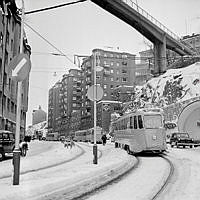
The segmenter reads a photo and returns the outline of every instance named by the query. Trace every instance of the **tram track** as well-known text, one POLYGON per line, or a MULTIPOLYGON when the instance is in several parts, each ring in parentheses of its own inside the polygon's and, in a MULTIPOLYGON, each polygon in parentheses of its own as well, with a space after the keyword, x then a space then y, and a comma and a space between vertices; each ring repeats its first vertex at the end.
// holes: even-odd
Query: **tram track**
MULTIPOLYGON (((20 175, 23 175, 34 172, 37 172, 48 169, 62 165, 75 160, 79 158, 87 152, 78 144, 75 145, 82 151, 79 154, 71 158, 57 163, 42 167, 35 169, 28 170, 20 173, 20 175)), ((2 176, 1 175, 0 180, 3 179, 8 178, 12 175, 9 174, 7 174, 2 176)))
POLYGON ((106 189, 114 184, 116 184, 123 179, 124 179, 131 173, 139 167, 141 163, 141 161, 139 157, 135 157, 136 159, 136 160, 135 164, 126 171, 118 176, 102 185, 97 188, 95 188, 95 189, 83 194, 84 195, 82 195, 78 197, 73 199, 74 200, 85 200, 87 199, 94 194, 103 191, 101 190, 106 190, 106 189))
POLYGON ((173 164, 171 160, 166 157, 167 155, 168 154, 164 154, 159 156, 164 159, 169 164, 170 170, 168 175, 166 179, 159 190, 155 193, 151 199, 152 200, 154 200, 159 199, 159 198, 163 193, 168 185, 169 185, 170 181, 172 178, 174 174, 175 169, 173 164))

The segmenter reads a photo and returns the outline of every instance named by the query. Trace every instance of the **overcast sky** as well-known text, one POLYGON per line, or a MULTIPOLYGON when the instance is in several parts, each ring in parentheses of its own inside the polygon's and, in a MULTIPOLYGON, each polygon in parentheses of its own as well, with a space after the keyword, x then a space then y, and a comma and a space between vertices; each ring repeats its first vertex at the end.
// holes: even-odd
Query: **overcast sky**
MULTIPOLYGON (((96 5, 90 1, 85 2, 48 11, 26 15, 25 22, 37 31, 47 40, 54 45, 61 51, 72 61, 74 54, 83 55, 91 55, 92 49, 97 48, 101 48, 112 47, 115 51, 118 47, 122 51, 138 55, 138 51, 147 50, 146 39, 134 29, 109 13, 96 5)), ((75 66, 65 56, 54 56, 49 53, 59 53, 29 28, 25 26, 28 41, 32 49, 32 53, 31 57, 32 65, 30 76, 29 103, 29 109, 27 115, 27 125, 30 125, 32 121, 32 111, 41 105, 43 110, 48 111, 48 90, 56 81, 60 79, 65 72, 75 66), (56 71, 56 77, 54 75, 56 71)), ((150 14, 179 36, 195 33, 200 33, 200 0, 137 0, 138 4, 150 14)), ((28 11, 56 5, 68 2, 77 1, 75 0, 25 0, 25 10, 28 11)), ((17 0, 18 7, 20 7, 21 0, 17 0)))

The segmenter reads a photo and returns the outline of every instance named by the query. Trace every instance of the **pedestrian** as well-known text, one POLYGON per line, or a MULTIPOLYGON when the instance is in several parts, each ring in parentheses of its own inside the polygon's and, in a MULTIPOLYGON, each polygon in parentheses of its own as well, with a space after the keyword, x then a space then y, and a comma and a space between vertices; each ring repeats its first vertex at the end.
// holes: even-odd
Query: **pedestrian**
POLYGON ((67 147, 68 149, 69 143, 69 142, 66 138, 64 142, 64 147, 66 148, 67 147))
POLYGON ((71 149, 74 145, 75 147, 75 144, 72 138, 70 140, 70 147, 71 149))
POLYGON ((107 138, 105 134, 103 134, 101 138, 102 140, 103 145, 105 146, 107 138))

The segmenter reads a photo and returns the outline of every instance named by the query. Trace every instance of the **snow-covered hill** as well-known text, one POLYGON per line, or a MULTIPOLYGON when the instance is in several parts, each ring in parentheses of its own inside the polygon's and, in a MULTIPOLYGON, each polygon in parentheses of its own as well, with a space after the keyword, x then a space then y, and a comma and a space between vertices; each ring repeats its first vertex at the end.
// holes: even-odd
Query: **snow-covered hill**
POLYGON ((143 104, 149 103, 153 104, 157 106, 164 106, 189 99, 195 97, 200 96, 200 62, 196 63, 184 68, 174 69, 170 69, 164 74, 158 77, 154 78, 153 78, 146 83, 146 84, 141 87, 136 87, 136 102, 139 102, 140 105, 145 105, 143 104))

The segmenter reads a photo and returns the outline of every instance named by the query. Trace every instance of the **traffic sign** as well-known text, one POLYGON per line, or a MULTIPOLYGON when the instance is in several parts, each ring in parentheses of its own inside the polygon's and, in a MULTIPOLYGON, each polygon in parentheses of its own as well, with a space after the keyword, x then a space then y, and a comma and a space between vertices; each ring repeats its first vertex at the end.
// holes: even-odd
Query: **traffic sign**
POLYGON ((103 90, 101 86, 97 85, 96 84, 96 88, 93 84, 92 86, 90 86, 87 92, 87 97, 92 101, 94 101, 95 99, 95 97, 96 96, 96 102, 97 101, 101 100, 103 96, 103 90), (97 95, 95 95, 95 92, 96 90, 96 94, 97 95))
POLYGON ((31 62, 29 56, 26 54, 22 53, 18 55, 13 58, 9 64, 9 68, 13 69, 12 70, 12 77, 16 79, 18 81, 22 81, 27 78, 28 75, 30 71, 31 67, 31 62))

